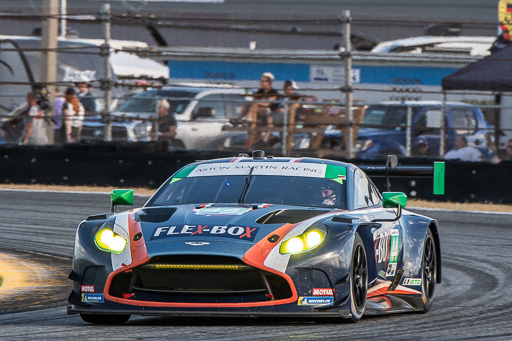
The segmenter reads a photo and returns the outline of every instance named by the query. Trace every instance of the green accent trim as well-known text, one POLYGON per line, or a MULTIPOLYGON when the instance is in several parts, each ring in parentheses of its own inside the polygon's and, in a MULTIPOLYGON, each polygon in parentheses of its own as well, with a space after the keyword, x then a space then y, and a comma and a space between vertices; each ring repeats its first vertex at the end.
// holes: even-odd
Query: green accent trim
POLYGON ((326 169, 325 178, 345 180, 347 172, 345 167, 334 165, 327 165, 326 169))
POLYGON ((111 202, 115 205, 133 205, 133 195, 134 191, 133 190, 125 189, 116 189, 111 191, 111 202))
POLYGON ((178 171, 178 173, 172 178, 183 178, 188 177, 188 175, 199 165, 188 165, 178 171))
POLYGON ((434 162, 434 167, 433 188, 433 194, 436 195, 444 195, 445 193, 445 162, 434 162))
POLYGON ((383 194, 382 192, 383 200, 383 207, 388 208, 393 208, 398 207, 399 203, 401 207, 405 207, 407 203, 407 198, 406 194, 399 192, 384 192, 383 194))
POLYGON ((344 178, 340 178, 336 179, 331 179, 334 181, 339 183, 343 185, 344 178))
POLYGON ((172 178, 170 182, 170 184, 171 184, 180 180, 182 180, 182 178, 178 178, 174 177, 176 178, 172 178))
POLYGON ((390 255, 389 263, 397 263, 398 259, 399 247, 399 236, 391 236, 391 240, 390 255))

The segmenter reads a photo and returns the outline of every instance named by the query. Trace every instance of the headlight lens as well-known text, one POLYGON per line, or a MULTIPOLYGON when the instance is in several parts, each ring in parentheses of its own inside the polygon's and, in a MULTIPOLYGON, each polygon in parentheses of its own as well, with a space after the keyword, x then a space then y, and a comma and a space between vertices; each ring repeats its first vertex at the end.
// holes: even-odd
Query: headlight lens
POLYGON ((322 230, 317 230, 316 229, 307 231, 301 235, 292 238, 282 243, 280 247, 280 254, 295 254, 311 250, 315 248, 322 243, 325 237, 326 232, 322 230))
POLYGON ((146 123, 142 122, 135 125, 134 124, 133 130, 136 142, 137 141, 149 141, 150 139, 150 132, 152 128, 151 124, 146 123))
POLYGON ((125 249, 127 242, 123 237, 115 233, 109 229, 100 229, 96 234, 94 239, 96 244, 99 249, 107 252, 120 253, 125 249))
POLYGON ((373 145, 373 141, 371 140, 357 140, 354 142, 354 146, 353 148, 355 153, 362 151, 363 151, 369 148, 373 145))

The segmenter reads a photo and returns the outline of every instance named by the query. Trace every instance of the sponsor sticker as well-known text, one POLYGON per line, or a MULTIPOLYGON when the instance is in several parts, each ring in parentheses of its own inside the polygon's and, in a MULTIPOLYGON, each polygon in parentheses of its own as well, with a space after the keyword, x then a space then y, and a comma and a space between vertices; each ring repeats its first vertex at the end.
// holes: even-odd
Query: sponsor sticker
POLYGON ((93 285, 81 285, 80 288, 81 292, 88 293, 94 293, 95 291, 95 286, 93 285))
POLYGON ((412 286, 421 286, 422 284, 422 279, 420 278, 405 278, 403 282, 403 285, 412 286))
POLYGON ((327 166, 325 164, 303 163, 275 162, 264 163, 258 162, 245 162, 241 163, 223 163, 201 164, 196 167, 187 175, 188 177, 203 176, 234 175, 247 175, 250 169, 253 168, 252 175, 265 175, 288 176, 298 176, 324 178, 326 174, 326 170, 327 166))
POLYGON ((327 305, 333 305, 334 299, 334 297, 299 297, 298 301, 297 301, 299 306, 308 306, 327 305))
POLYGON ((390 277, 395 276, 396 271, 397 267, 397 263, 389 263, 387 267, 386 276, 386 277, 390 277))
POLYGON ((334 290, 331 288, 313 288, 312 295, 315 296, 333 296, 334 294, 334 290))
POLYGON ((155 228, 151 236, 150 240, 156 240, 170 238, 174 238, 195 236, 218 237, 231 238, 249 241, 253 241, 259 229, 255 227, 231 225, 188 225, 183 225, 161 226, 155 228))
POLYGON ((82 294, 82 302, 93 303, 102 303, 104 302, 104 298, 103 294, 82 294))
POLYGON ((400 239, 399 232, 396 228, 391 230, 378 233, 374 233, 375 249, 376 262, 380 264, 381 263, 397 263, 398 259, 400 244, 400 239))

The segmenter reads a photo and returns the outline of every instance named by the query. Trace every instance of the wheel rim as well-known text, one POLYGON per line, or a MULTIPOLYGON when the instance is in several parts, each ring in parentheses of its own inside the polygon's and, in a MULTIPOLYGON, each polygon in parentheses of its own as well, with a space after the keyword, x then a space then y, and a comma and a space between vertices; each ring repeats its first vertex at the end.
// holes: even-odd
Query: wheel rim
POLYGON ((358 244, 354 254, 352 275, 353 281, 352 280, 353 301, 358 310, 362 310, 364 308, 367 294, 367 267, 366 256, 362 245, 358 244))
POLYGON ((435 245, 433 240, 431 236, 427 236, 425 243, 424 257, 423 261, 424 265, 423 278, 426 298, 431 301, 435 293, 436 273, 436 262, 435 245))

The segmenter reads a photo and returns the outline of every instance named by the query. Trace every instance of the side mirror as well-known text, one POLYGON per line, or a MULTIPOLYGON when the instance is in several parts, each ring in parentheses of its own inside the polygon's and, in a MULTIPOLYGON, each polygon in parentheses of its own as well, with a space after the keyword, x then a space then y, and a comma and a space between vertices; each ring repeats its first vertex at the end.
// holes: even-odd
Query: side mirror
POLYGON ((111 191, 111 212, 115 213, 115 209, 117 205, 133 205, 133 196, 134 192, 133 190, 125 189, 116 189, 111 191))
POLYGON ((192 114, 193 118, 193 119, 202 118, 211 118, 215 116, 215 111, 213 108, 209 107, 202 107, 192 114))
POLYGON ((407 203, 407 198, 406 194, 399 192, 384 192, 382 193, 383 199, 383 207, 388 208, 390 208, 405 207, 407 203))
POLYGON ((396 217, 391 219, 376 219, 371 221, 378 222, 391 222, 396 221, 401 218, 402 212, 402 208, 406 206, 407 198, 406 194, 399 192, 382 192, 383 200, 383 208, 397 208, 396 217))

